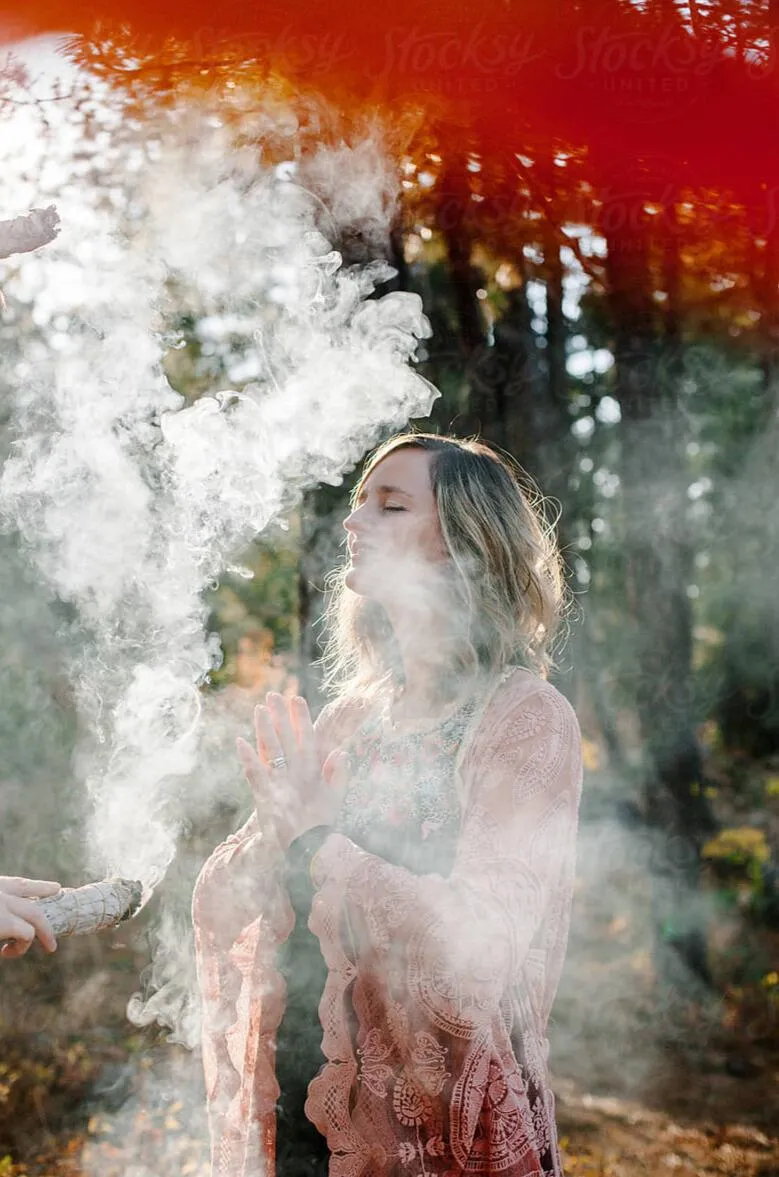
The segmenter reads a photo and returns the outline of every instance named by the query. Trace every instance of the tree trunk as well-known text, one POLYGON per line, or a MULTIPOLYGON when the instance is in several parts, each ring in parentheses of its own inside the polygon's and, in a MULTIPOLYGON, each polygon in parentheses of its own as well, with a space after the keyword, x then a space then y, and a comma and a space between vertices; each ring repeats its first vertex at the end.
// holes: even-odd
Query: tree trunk
POLYGON ((457 365, 462 373, 458 398, 461 403, 461 411, 457 417, 459 433, 480 433, 489 425, 491 408, 488 400, 482 398, 476 374, 490 351, 487 329, 477 293, 481 285, 481 276, 472 261, 472 238, 469 221, 471 191, 465 157, 451 154, 441 178, 436 204, 436 223, 446 247, 448 280, 457 326, 457 365))
POLYGON ((484 347, 486 340, 485 324, 476 294, 479 284, 471 259, 472 242, 468 222, 470 189, 464 158, 451 157, 442 175, 436 207, 437 224, 446 245, 453 296, 458 323, 463 360, 467 363, 473 354, 484 347))
MULTIPOLYGON (((571 499, 571 474, 576 456, 576 448, 571 430, 572 419, 569 412, 568 381, 566 358, 567 326, 563 310, 564 286, 563 282, 564 270, 560 252, 559 226, 547 217, 543 229, 544 272, 546 287, 546 348, 539 353, 541 373, 540 387, 532 402, 535 457, 535 468, 541 490, 553 500, 552 509, 559 503, 561 513, 556 527, 558 545, 567 561, 572 557, 574 537, 572 516, 568 509, 571 499)), ((575 698, 576 685, 573 668, 563 663, 555 674, 555 683, 575 698)))
POLYGON ((748 515, 732 528, 733 543, 743 542, 742 554, 737 547, 731 549, 736 570, 731 587, 727 614, 723 617, 724 644, 720 663, 721 681, 716 716, 726 746, 759 758, 774 752, 779 738, 779 673, 776 668, 776 642, 772 635, 776 632, 777 611, 772 602, 758 601, 753 597, 755 577, 760 575, 748 556, 749 547, 760 546, 762 567, 774 566, 779 550, 779 535, 773 520, 779 468, 771 442, 779 415, 779 224, 773 223, 778 211, 770 206, 764 210, 754 207, 750 223, 752 291, 760 314, 759 341, 759 360, 762 373, 762 402, 749 455, 752 477, 762 485, 761 500, 753 502, 748 515), (755 239, 765 237, 764 247, 758 248, 755 239), (744 608, 745 594, 750 607, 744 608))
POLYGON ((532 470, 534 448, 532 439, 531 400, 539 381, 535 339, 530 323, 531 314, 526 295, 526 287, 524 283, 508 293, 506 311, 495 324, 491 346, 485 347, 471 365, 470 374, 471 415, 479 419, 480 431, 486 439, 508 450, 524 468, 532 470))
POLYGON ((779 224, 771 224, 767 230, 762 273, 758 282, 758 298, 761 314, 761 363, 765 396, 765 422, 767 426, 779 410, 779 224))
POLYGON ((649 226, 642 204, 629 210, 604 207, 610 309, 614 332, 617 394, 621 408, 621 475, 624 512, 625 591, 635 665, 634 678, 622 686, 631 694, 646 752, 644 795, 645 816, 660 854, 653 855, 657 961, 660 974, 676 991, 686 989, 691 973, 708 983, 704 933, 695 914, 695 893, 699 885, 699 848, 716 826, 702 786, 702 761, 694 725, 692 682, 692 615, 687 589, 692 569, 692 553, 685 522, 687 508, 684 422, 676 401, 675 379, 679 341, 678 295, 679 265, 675 233, 665 252, 668 309, 663 340, 656 317, 649 262, 649 226), (687 968, 678 974, 679 958, 687 968))

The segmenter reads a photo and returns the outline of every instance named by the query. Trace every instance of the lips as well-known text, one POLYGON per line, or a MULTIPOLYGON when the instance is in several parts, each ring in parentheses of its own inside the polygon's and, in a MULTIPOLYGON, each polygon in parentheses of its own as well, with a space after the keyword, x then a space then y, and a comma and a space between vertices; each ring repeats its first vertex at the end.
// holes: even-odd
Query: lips
POLYGON ((350 559, 353 561, 360 559, 368 553, 370 549, 365 545, 354 544, 349 547, 349 551, 350 559))

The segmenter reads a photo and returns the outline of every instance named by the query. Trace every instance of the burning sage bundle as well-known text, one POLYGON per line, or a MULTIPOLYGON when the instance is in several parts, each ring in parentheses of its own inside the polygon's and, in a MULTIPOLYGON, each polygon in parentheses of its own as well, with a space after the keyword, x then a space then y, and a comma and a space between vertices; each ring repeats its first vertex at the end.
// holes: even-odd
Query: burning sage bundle
POLYGON ((140 882, 117 878, 92 883, 76 888, 62 888, 56 895, 35 900, 47 918, 56 937, 96 933, 119 924, 133 916, 140 908, 142 897, 142 886, 140 882))

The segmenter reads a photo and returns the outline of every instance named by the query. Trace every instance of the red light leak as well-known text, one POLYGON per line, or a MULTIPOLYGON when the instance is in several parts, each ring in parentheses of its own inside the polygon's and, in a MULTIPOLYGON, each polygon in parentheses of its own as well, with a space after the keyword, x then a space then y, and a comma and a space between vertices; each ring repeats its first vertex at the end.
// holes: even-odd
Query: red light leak
POLYGON ((779 181, 777 61, 769 30, 750 30, 751 42, 736 53, 726 29, 691 30, 680 12, 663 21, 652 20, 626 0, 586 0, 578 13, 564 0, 486 0, 474 7, 472 0, 400 0, 376 6, 353 0, 288 0, 283 4, 165 0, 76 0, 30 0, 23 14, 0 10, 0 26, 7 38, 68 30, 92 38, 109 35, 111 26, 128 26, 144 51, 156 50, 167 36, 185 39, 193 75, 226 55, 243 54, 320 93, 345 112, 369 105, 393 119, 403 107, 425 110, 442 148, 466 145, 488 157, 523 152, 551 156, 557 148, 586 152, 595 179, 602 183, 644 175, 650 191, 668 183, 722 188, 747 201, 765 203, 765 190, 779 181))

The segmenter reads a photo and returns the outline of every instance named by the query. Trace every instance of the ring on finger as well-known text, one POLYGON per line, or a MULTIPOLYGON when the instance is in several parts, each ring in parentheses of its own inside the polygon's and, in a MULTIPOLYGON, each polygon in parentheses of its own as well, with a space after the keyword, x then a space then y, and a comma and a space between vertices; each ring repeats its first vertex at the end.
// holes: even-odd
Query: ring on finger
POLYGON ((276 770, 286 768, 287 764, 287 758, 283 755, 273 758, 269 761, 270 767, 276 770))

